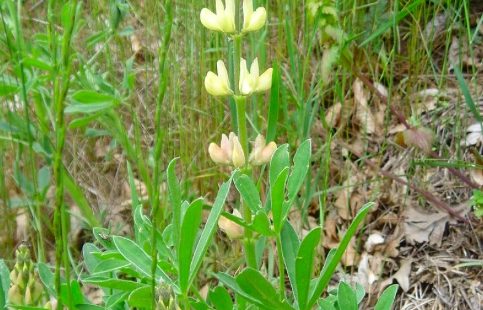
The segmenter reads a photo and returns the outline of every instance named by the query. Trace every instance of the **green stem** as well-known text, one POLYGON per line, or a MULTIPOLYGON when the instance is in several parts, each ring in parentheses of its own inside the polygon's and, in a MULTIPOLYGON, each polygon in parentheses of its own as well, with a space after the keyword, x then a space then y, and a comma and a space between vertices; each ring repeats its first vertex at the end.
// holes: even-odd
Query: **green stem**
MULTIPOLYGON (((69 89, 71 69, 70 54, 71 41, 74 29, 77 5, 77 1, 74 0, 71 4, 70 18, 71 22, 68 29, 65 30, 63 37, 61 51, 61 63, 56 67, 56 71, 59 73, 54 83, 54 93, 53 98, 55 105, 55 120, 56 146, 54 158, 54 173, 56 185, 55 198, 54 225, 55 232, 56 252, 55 285, 58 300, 57 309, 62 309, 63 305, 61 295, 61 285, 60 272, 62 259, 64 259, 64 265, 68 295, 67 296, 67 306, 73 308, 70 286, 70 280, 68 277, 70 274, 70 268, 67 257, 68 253, 68 245, 65 241, 64 235, 67 234, 64 217, 65 213, 64 198, 63 171, 62 157, 65 141, 66 128, 64 118, 65 98, 69 89)), ((54 0, 49 3, 49 8, 53 9, 54 0)), ((56 44, 51 42, 53 49, 56 44)), ((56 53, 55 49, 51 53, 56 53)))
POLYGON ((276 244, 278 260, 279 278, 279 288, 280 298, 281 300, 285 300, 285 272, 284 261, 282 253, 282 243, 281 238, 279 233, 276 238, 276 244))
MULTIPOLYGON (((152 250, 151 254, 152 262, 151 270, 152 282, 152 294, 153 298, 152 303, 152 308, 156 309, 156 280, 157 256, 157 250, 156 246, 157 240, 157 221, 160 202, 160 179, 161 173, 160 169, 161 155, 161 150, 163 149, 164 133, 161 123, 162 111, 162 107, 166 91, 168 80, 168 70, 166 70, 166 60, 169 48, 173 17, 173 9, 172 0, 166 0, 166 14, 164 28, 159 30, 164 32, 162 44, 159 50, 159 85, 155 115, 155 125, 156 131, 154 153, 154 170, 152 196, 152 233, 152 250)), ((164 214, 163 212, 159 221, 163 222, 164 218, 164 214)))
POLYGON ((240 143, 242 146, 245 157, 246 159, 248 155, 248 140, 247 136, 246 115, 246 97, 242 96, 235 96, 235 99, 237 111, 237 118, 238 132, 237 132, 240 143))

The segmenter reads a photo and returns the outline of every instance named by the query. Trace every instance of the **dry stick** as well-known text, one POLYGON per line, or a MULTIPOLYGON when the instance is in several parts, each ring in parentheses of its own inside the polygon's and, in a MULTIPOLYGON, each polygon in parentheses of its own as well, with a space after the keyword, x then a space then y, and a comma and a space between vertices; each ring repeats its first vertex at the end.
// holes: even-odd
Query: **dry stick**
MULTIPOLYGON (((354 72, 357 78, 359 78, 370 90, 374 92, 377 96, 384 104, 388 105, 387 99, 373 84, 367 77, 357 72, 354 72)), ((481 187, 471 180, 461 172, 451 167, 447 167, 450 172, 473 189, 478 189, 481 187)), ((391 104, 390 107, 392 113, 396 116, 400 123, 402 123, 407 129, 411 129, 411 127, 407 121, 405 117, 395 106, 391 104)), ((443 158, 439 156, 436 152, 432 151, 428 154, 433 158, 442 160, 443 158)))
POLYGON ((426 200, 432 203, 436 207, 446 212, 450 215, 460 220, 466 222, 470 222, 463 217, 457 212, 444 202, 440 200, 435 196, 429 192, 420 188, 397 176, 387 171, 381 169, 374 163, 371 160, 363 158, 361 154, 344 142, 338 139, 336 143, 347 149, 366 163, 370 167, 377 172, 383 176, 399 183, 407 186, 413 190, 417 192, 422 196, 426 198, 426 200))

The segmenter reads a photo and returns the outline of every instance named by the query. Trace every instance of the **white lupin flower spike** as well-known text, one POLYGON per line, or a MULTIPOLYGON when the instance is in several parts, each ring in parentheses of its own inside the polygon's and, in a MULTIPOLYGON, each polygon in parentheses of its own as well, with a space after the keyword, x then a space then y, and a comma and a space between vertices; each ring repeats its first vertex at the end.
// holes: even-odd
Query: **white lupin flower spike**
POLYGON ((226 0, 224 7, 222 0, 216 0, 216 14, 207 8, 203 8, 200 13, 200 19, 202 24, 207 28, 214 31, 218 31, 231 34, 236 32, 235 21, 235 0, 226 0))

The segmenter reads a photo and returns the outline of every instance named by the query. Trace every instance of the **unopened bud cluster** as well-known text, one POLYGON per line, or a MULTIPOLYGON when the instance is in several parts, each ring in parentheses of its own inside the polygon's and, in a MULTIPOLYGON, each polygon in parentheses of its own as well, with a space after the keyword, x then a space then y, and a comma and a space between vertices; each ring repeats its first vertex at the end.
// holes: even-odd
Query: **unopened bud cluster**
POLYGON ((30 306, 40 306, 41 299, 44 289, 34 269, 34 265, 31 259, 29 250, 27 246, 22 244, 18 248, 16 251, 16 262, 14 267, 10 274, 11 285, 8 292, 8 302, 13 305, 30 306))
POLYGON ((162 283, 158 289, 157 294, 158 296, 156 304, 156 310, 181 310, 181 308, 176 303, 174 294, 170 286, 168 286, 162 283))
MULTIPOLYGON (((208 150, 211 159, 216 163, 222 165, 231 165, 237 168, 243 167, 247 164, 245 154, 237 136, 232 132, 227 136, 223 133, 220 145, 214 143, 210 143, 208 150)), ((274 141, 266 144, 265 138, 261 135, 258 135, 254 143, 252 151, 248 159, 250 165, 257 166, 265 164, 269 162, 277 147, 274 141)))

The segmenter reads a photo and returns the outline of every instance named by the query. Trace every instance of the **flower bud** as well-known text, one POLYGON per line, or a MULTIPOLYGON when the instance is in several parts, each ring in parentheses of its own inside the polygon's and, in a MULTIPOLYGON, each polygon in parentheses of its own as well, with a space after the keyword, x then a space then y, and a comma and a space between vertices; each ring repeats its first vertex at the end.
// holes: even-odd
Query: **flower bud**
POLYGON ((209 146, 208 151, 211 159, 217 164, 226 165, 230 163, 230 159, 224 150, 214 143, 210 143, 209 146))
POLYGON ((255 12, 253 12, 253 0, 243 0, 243 9, 244 19, 242 32, 256 31, 264 26, 267 18, 267 14, 265 8, 261 7, 257 8, 255 12))
MULTIPOLYGON (((238 239, 242 237, 244 232, 243 227, 242 227, 236 223, 222 216, 218 221, 218 225, 220 229, 226 233, 226 234, 231 240, 238 239)), ((234 209, 232 214, 240 218, 241 218, 241 216, 240 212, 236 209, 234 209)))
POLYGON ((235 136, 233 139, 233 146, 232 161, 233 165, 237 168, 243 167, 245 165, 246 161, 243 149, 239 141, 238 137, 235 136))
POLYGON ((254 146, 249 158, 249 162, 254 166, 261 165, 268 163, 271 159, 271 158, 277 147, 275 142, 270 142, 267 146, 265 139, 262 135, 258 135, 255 141, 254 146))
POLYGON ((13 285, 9 288, 8 293, 8 299, 9 303, 18 305, 22 304, 22 295, 19 287, 17 286, 19 285, 13 285))

